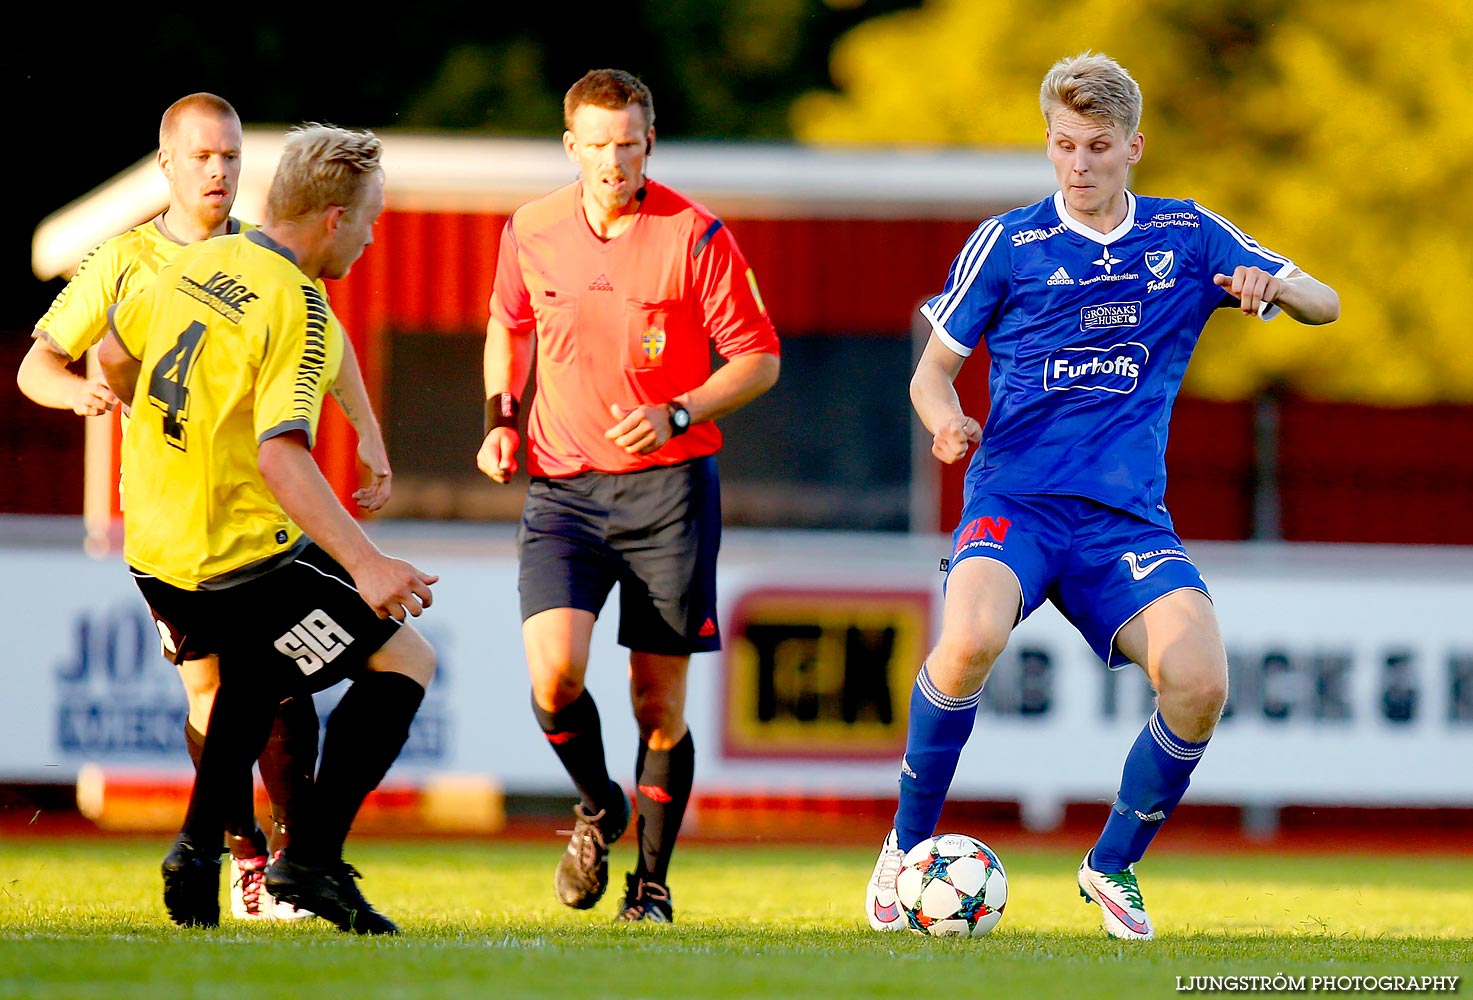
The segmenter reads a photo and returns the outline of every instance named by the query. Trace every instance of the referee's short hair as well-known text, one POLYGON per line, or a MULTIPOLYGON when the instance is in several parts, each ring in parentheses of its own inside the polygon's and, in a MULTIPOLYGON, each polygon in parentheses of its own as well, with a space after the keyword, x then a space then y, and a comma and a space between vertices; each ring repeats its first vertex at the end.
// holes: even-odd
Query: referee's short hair
POLYGON ((571 131, 574 113, 585 104, 612 110, 619 110, 636 103, 644 109, 646 130, 654 126, 655 114, 652 93, 644 83, 630 73, 616 69, 596 69, 588 72, 567 91, 563 102, 565 127, 571 131))

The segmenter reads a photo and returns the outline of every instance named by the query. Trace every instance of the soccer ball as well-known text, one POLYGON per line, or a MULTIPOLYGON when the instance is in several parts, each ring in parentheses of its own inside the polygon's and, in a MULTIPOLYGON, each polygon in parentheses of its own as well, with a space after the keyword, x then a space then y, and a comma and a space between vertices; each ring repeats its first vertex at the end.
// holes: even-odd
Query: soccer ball
POLYGON ((896 882, 899 903, 912 931, 921 935, 944 936, 956 935, 978 937, 989 933, 1001 919, 1007 898, 1007 879, 1002 863, 994 851, 979 840, 963 834, 943 834, 921 841, 905 855, 896 882))

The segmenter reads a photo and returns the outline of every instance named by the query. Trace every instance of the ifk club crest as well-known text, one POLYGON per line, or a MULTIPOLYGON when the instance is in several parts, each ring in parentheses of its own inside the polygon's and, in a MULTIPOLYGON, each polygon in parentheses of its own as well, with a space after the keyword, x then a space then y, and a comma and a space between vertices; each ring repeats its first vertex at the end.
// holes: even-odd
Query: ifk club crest
POLYGON ((1147 267, 1158 280, 1164 280, 1171 272, 1174 266, 1174 250, 1166 251, 1149 251, 1144 254, 1144 259, 1147 267))
POLYGON ((667 339, 665 330, 653 326, 645 330, 641 337, 641 349, 646 359, 653 360, 658 358, 662 355, 665 348, 667 339))

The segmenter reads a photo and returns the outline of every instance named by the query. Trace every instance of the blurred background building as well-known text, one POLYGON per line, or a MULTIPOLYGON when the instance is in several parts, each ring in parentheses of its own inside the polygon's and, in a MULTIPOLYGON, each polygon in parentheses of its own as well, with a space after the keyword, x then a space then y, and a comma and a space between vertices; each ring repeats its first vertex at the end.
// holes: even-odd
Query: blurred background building
MULTIPOLYGON (((846 211, 791 191, 780 210, 716 201, 749 253, 786 345, 785 379, 763 405, 734 416, 726 466, 735 524, 898 531, 948 526, 948 483, 914 482, 909 453, 914 422, 905 395, 915 303, 937 290, 947 263, 980 217, 1025 199, 1000 184, 922 204, 912 187, 885 202, 887 183, 906 184, 904 157, 941 149, 1035 158, 1047 184, 1036 84, 1055 57, 1092 47, 1128 65, 1144 87, 1146 154, 1132 185, 1142 193, 1189 194, 1333 283, 1343 295, 1343 320, 1323 329, 1214 319, 1190 369, 1171 444, 1169 502, 1186 537, 1470 544, 1473 521, 1457 515, 1473 480, 1473 352, 1464 348, 1470 202, 1452 195, 1473 154, 1439 106, 1462 78, 1473 13, 1450 0, 1414 0, 1414 12, 1388 33, 1379 5, 1155 2, 1148 13, 1064 1, 1044 11, 1018 0, 718 0, 634 5, 611 47, 600 31, 568 32, 558 11, 529 8, 490 17, 463 3, 432 4, 399 23, 334 25, 331 34, 343 65, 304 74, 325 38, 299 19, 254 18, 227 31, 179 19, 145 25, 99 25, 71 36, 63 53, 27 51, 12 37, 4 62, 21 196, 9 208, 0 283, 0 362, 13 369, 68 266, 31 267, 30 238, 42 218, 150 156, 160 110, 189 90, 211 89, 234 101, 248 124, 326 120, 392 132, 527 137, 556 154, 562 89, 590 66, 619 64, 652 84, 663 153, 651 165, 657 177, 679 146, 715 141, 901 155, 874 161, 871 189, 846 211), (117 69, 100 99, 98 66, 117 69)), ((363 305, 354 336, 375 338, 370 360, 403 487, 387 516, 498 518, 513 510, 475 480, 474 362, 503 206, 423 228, 413 212, 392 213, 368 262, 392 307, 363 305), (452 282, 450 295, 425 292, 435 281, 452 282)), ((2 381, 0 512, 79 513, 81 422, 24 405, 9 379, 2 381)), ((773 157, 732 168, 731 185, 760 187, 771 179, 740 173, 781 163, 773 157)))

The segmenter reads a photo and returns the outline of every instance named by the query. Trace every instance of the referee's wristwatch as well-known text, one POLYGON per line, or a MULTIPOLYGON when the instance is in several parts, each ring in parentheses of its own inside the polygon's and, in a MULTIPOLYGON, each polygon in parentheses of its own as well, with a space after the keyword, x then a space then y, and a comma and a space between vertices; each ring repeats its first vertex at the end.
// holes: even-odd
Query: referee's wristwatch
POLYGON ((666 404, 671 431, 670 436, 675 437, 684 433, 689 429, 691 422, 691 416, 689 410, 677 403, 671 402, 666 404))

